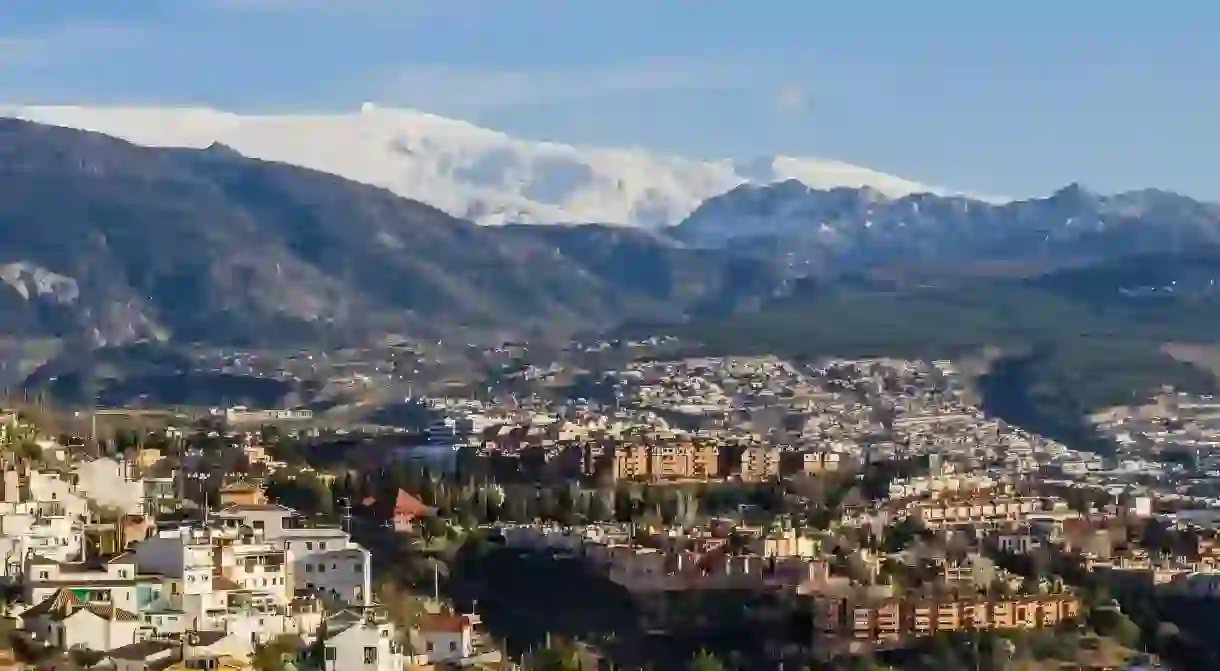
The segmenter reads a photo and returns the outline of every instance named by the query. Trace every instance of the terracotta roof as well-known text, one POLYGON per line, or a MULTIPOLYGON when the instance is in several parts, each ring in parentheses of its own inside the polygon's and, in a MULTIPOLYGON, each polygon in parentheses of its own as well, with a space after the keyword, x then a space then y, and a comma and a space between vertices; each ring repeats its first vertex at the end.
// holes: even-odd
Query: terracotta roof
POLYGON ((128 622, 139 621, 139 615, 107 604, 88 604, 75 609, 64 608, 59 611, 50 613, 49 617, 54 620, 64 620, 81 611, 87 611, 102 619, 108 620, 113 619, 117 621, 128 622))
POLYGON ((435 511, 414 496, 403 490, 399 489, 397 493, 394 510, 396 514, 404 514, 416 517, 430 515, 435 511))
POLYGON ((231 579, 222 575, 220 576, 214 576, 212 583, 213 589, 228 591, 241 589, 240 585, 235 582, 231 579))
POLYGON ((458 633, 474 626, 472 621, 464 615, 453 615, 441 613, 426 613, 421 617, 419 627, 422 632, 445 632, 458 633))
POLYGON ((247 483, 240 482, 227 485, 219 490, 223 493, 251 493, 261 491, 260 489, 247 483))
POLYGON ((147 640, 121 646, 110 651, 107 655, 114 659, 137 661, 143 661, 154 655, 180 646, 176 643, 165 641, 147 640))

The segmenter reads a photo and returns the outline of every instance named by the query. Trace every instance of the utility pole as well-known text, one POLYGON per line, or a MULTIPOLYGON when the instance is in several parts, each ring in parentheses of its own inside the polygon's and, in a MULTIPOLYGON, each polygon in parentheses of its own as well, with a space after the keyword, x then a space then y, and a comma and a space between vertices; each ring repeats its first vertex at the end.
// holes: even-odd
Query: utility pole
POLYGON ((343 512, 341 519, 342 520, 341 527, 344 531, 350 535, 352 532, 352 512, 351 497, 345 497, 340 500, 343 512))

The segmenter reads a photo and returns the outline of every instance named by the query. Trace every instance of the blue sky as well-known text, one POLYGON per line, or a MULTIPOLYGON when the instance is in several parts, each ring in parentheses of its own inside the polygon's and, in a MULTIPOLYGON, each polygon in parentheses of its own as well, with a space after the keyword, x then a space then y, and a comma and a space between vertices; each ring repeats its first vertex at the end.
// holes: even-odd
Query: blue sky
POLYGON ((1073 180, 1105 192, 1153 185, 1220 201, 1220 85, 1220 4, 1028 0, 1014 4, 973 0, 817 2, 807 0, 109 0, 7 0, 0 18, 0 100, 12 103, 107 103, 201 104, 241 111, 355 110, 366 100, 467 119, 525 137, 580 143, 639 146, 700 157, 748 157, 776 153, 836 158, 916 180, 978 192, 1017 196, 1046 192, 1073 180))

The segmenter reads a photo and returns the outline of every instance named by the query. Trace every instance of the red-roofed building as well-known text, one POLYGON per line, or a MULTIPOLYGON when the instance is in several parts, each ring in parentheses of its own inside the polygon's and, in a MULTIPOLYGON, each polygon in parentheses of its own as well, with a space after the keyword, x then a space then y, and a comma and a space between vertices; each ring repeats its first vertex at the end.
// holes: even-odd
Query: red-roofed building
POLYGON ((471 616, 439 613, 426 613, 420 619, 419 632, 426 645, 426 652, 430 662, 458 661, 471 657, 474 651, 474 621, 471 616))
POLYGON ((396 531, 410 531, 418 519, 435 514, 435 510, 425 504, 417 498, 399 488, 393 510, 393 524, 396 531))

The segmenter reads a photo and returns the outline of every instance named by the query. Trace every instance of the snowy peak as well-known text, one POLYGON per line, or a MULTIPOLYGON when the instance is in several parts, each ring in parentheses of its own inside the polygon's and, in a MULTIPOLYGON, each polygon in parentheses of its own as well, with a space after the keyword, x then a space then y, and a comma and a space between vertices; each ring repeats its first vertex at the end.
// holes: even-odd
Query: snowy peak
POLYGON ((1146 190, 1109 196, 1099 195, 1073 183, 1043 198, 1004 202, 922 193, 895 196, 875 187, 818 189, 794 180, 766 185, 744 184, 704 203, 670 233, 689 245, 712 248, 765 244, 793 255, 802 246, 807 250, 868 250, 867 258, 890 260, 919 253, 930 259, 952 257, 957 249, 961 258, 1006 256, 1025 249, 1033 258, 1055 244, 1072 249, 1072 253, 1094 254, 1111 244, 1117 250, 1197 238, 1220 244, 1220 206, 1157 190, 1146 190))
POLYGON ((920 192, 945 193, 940 189, 836 161, 778 156, 745 161, 701 161, 631 149, 596 148, 524 140, 461 121, 410 110, 388 109, 367 103, 357 112, 344 114, 240 115, 206 108, 31 106, 0 108, 0 115, 103 133, 146 146, 227 149, 247 157, 302 166, 389 189, 400 195, 431 204, 453 215, 489 225, 508 223, 603 223, 649 227, 676 225, 707 199, 746 183, 768 184, 792 179, 817 189, 869 187, 893 197, 920 192))

